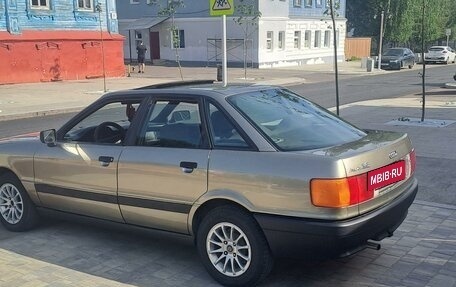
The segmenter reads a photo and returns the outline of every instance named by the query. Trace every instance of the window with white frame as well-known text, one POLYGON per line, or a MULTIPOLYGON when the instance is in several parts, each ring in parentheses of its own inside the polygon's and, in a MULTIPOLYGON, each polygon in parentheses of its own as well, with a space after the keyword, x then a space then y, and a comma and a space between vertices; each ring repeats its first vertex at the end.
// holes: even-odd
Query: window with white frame
POLYGON ((136 46, 140 46, 139 45, 142 41, 142 33, 140 31, 136 31, 135 29, 135 40, 136 46))
POLYGON ((294 48, 296 49, 300 49, 301 47, 301 31, 295 31, 294 34, 294 48))
POLYGON ((322 1, 324 0, 315 0, 315 6, 318 8, 322 7, 322 1))
POLYGON ((307 30, 305 31, 304 40, 304 47, 307 48, 311 48, 311 32, 312 34, 311 30, 307 30))
POLYGON ((293 0, 293 6, 296 7, 301 7, 302 5, 302 0, 293 0))
POLYGON ((78 6, 79 10, 92 10, 93 8, 93 0, 78 0, 78 6))
POLYGON ((284 49, 285 47, 285 31, 279 31, 278 34, 278 48, 280 49, 284 49))
POLYGON ((330 41, 331 35, 331 31, 327 30, 326 29, 324 36, 324 47, 330 47, 330 41))
POLYGON ((31 7, 34 8, 49 9, 49 1, 51 0, 31 0, 30 3, 31 3, 31 7))
POLYGON ((314 47, 317 48, 321 47, 321 31, 315 31, 314 47))
POLYGON ((139 4, 140 0, 130 0, 130 4, 139 4))
POLYGON ((312 1, 314 0, 305 0, 305 7, 312 7, 312 3, 313 5, 312 1))
POLYGON ((273 31, 267 31, 266 40, 266 49, 269 50, 273 50, 273 31))
POLYGON ((172 45, 174 49, 181 48, 185 48, 185 37, 184 30, 175 30, 171 31, 172 38, 171 36, 172 44, 172 45))

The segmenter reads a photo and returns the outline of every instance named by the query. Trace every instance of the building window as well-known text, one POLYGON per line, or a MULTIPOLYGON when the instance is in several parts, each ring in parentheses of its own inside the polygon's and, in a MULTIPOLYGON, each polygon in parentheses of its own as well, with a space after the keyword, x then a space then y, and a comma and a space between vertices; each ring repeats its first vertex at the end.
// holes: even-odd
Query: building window
POLYGON ((296 7, 301 7, 302 5, 302 0, 293 0, 293 6, 296 7))
POLYGON ((322 6, 322 1, 324 0, 317 0, 315 1, 315 5, 317 8, 321 8, 322 6))
POLYGON ((266 46, 267 50, 273 50, 273 31, 267 31, 266 42, 266 46))
POLYGON ((139 4, 140 0, 130 0, 130 4, 139 4))
POLYGON ((315 38, 314 47, 317 48, 321 47, 321 31, 315 31, 315 38))
POLYGON ((284 46, 285 38, 285 31, 279 31, 278 36, 278 48, 280 49, 284 49, 285 45, 284 46))
POLYGON ((294 34, 294 48, 296 49, 300 49, 301 47, 301 31, 295 31, 294 34))
POLYGON ((49 8, 49 0, 31 0, 31 7, 34 8, 49 8))
POLYGON ((305 39, 304 47, 307 48, 311 48, 311 32, 310 30, 306 30, 305 32, 305 36, 304 39, 305 37, 304 41, 305 39))
POLYGON ((324 47, 330 47, 330 42, 331 32, 329 31, 325 31, 324 40, 324 47))
POLYGON ((93 0, 78 0, 78 8, 81 10, 92 10, 93 4, 92 5, 93 0))
POLYGON ((185 48, 185 37, 184 30, 173 30, 175 31, 171 31, 172 35, 172 44, 173 48, 185 48))
POLYGON ((312 0, 305 0, 305 7, 312 7, 312 0))

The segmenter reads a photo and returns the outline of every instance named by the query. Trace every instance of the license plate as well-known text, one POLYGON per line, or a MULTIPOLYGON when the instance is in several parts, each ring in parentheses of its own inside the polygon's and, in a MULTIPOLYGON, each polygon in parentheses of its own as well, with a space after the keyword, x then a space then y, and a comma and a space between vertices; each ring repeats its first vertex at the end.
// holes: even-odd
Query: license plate
POLYGON ((406 175, 405 165, 405 161, 400 161, 390 165, 368 172, 368 190, 373 190, 381 188, 394 183, 405 179, 406 175))

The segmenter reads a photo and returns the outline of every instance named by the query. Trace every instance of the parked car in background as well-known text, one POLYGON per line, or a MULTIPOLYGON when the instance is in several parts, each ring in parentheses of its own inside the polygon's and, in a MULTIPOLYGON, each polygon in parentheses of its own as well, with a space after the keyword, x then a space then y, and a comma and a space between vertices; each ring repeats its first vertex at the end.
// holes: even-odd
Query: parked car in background
POLYGON ((433 47, 429 48, 429 52, 425 54, 425 62, 428 63, 443 63, 447 64, 451 63, 455 63, 456 59, 456 54, 454 50, 451 47, 447 46, 431 46, 433 47))
POLYGON ((392 69, 399 70, 402 68, 407 67, 410 69, 412 69, 416 61, 414 53, 410 49, 406 48, 391 48, 386 50, 382 56, 381 61, 381 69, 392 69))
POLYGON ((225 87, 206 82, 157 85, 107 94, 78 114, 58 130, 41 131, 40 138, 32 135, 0 141, 0 221, 10 231, 24 231, 35 226, 40 211, 76 214, 113 222, 163 230, 193 237, 203 265, 219 283, 232 286, 253 286, 268 275, 273 265, 273 257, 318 255, 347 256, 368 247, 381 248, 377 242, 392 235, 405 218, 418 190, 415 175, 415 151, 407 134, 359 129, 328 111, 287 89, 275 86, 250 86, 236 85, 225 87))

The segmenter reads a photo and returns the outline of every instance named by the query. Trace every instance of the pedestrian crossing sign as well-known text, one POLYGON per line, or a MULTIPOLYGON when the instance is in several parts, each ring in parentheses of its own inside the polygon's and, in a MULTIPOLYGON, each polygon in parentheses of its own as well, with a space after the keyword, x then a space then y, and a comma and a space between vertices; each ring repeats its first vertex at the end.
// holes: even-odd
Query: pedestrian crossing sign
POLYGON ((209 5, 210 15, 213 16, 232 15, 234 12, 234 8, 233 1, 235 0, 209 0, 209 5))

